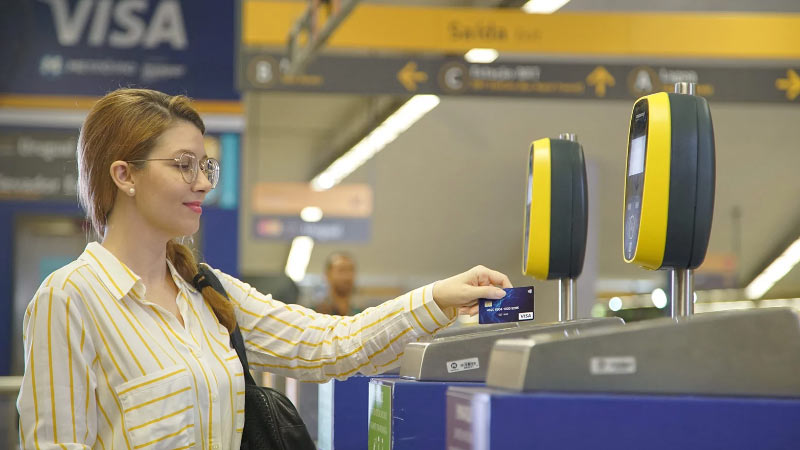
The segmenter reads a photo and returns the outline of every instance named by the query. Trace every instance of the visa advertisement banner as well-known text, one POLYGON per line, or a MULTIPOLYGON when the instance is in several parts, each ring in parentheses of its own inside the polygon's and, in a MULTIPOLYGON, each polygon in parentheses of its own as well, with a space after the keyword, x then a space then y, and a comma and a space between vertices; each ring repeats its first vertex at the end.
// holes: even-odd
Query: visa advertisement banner
POLYGON ((185 94, 197 99, 218 100, 239 100, 234 83, 234 22, 235 2, 207 0, 2 0, 3 5, 0 22, 0 93, 15 94, 99 96, 118 87, 146 87, 174 94, 185 94))

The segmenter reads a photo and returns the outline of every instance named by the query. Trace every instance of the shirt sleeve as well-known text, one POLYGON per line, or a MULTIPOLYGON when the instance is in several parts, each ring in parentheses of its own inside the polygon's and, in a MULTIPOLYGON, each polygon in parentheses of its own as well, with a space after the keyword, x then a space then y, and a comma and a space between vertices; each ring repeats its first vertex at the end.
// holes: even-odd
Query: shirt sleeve
POLYGON ((455 310, 443 312, 433 300, 433 284, 422 287, 375 307, 369 308, 354 316, 338 316, 321 314, 298 305, 287 305, 222 272, 215 270, 235 305, 236 317, 244 338, 249 363, 252 369, 277 373, 305 381, 326 381, 332 378, 343 379, 356 373, 371 374, 380 373, 398 365, 405 345, 432 335, 455 320, 455 310))
POLYGON ((20 419, 20 441, 22 449, 90 449, 96 438, 96 407, 94 391, 97 382, 91 368, 94 348, 84 327, 84 323, 73 298, 58 288, 45 286, 40 288, 26 310, 23 326, 25 370, 17 402, 20 419))

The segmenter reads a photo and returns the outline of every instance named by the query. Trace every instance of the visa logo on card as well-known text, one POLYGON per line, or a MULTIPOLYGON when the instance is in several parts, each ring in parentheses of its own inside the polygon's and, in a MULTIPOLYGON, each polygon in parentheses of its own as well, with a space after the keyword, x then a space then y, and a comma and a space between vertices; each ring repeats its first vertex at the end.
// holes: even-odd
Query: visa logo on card
POLYGON ((507 288, 505 297, 497 300, 483 299, 478 299, 479 311, 479 324, 514 322, 534 319, 534 289, 532 285, 527 287, 507 288))

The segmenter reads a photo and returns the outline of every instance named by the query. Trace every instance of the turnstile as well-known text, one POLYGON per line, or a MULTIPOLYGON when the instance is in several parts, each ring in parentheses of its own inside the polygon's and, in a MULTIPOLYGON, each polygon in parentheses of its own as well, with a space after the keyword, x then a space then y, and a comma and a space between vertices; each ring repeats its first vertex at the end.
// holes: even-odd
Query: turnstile
POLYGON ((521 391, 552 391, 767 396, 800 397, 800 318, 797 312, 788 308, 766 308, 760 309, 711 313, 687 317, 658 319, 628 324, 623 327, 588 330, 578 335, 568 336, 558 333, 539 334, 526 339, 498 340, 491 354, 486 385, 521 391))
POLYGON ((485 382, 492 345, 500 339, 526 337, 536 333, 559 333, 565 336, 579 335, 585 331, 597 328, 620 325, 625 322, 620 318, 581 319, 558 323, 533 324, 517 321, 518 327, 478 332, 456 336, 435 339, 429 342, 408 343, 401 359, 400 377, 428 381, 460 381, 485 382))

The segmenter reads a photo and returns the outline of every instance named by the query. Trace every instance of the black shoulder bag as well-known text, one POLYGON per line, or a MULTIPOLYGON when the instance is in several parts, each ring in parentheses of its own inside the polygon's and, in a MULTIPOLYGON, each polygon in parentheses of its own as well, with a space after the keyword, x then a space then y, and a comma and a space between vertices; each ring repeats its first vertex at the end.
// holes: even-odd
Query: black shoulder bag
MULTIPOLYGON (((280 392, 274 389, 257 385, 250 373, 242 336, 237 323, 235 330, 231 335, 231 346, 235 348, 244 370, 245 382, 245 420, 241 444, 241 450, 317 450, 300 415, 291 401, 280 392)), ((210 286, 226 298, 227 292, 211 269, 203 264, 198 264, 198 272, 193 281, 194 286, 200 290, 205 286, 210 286)))

